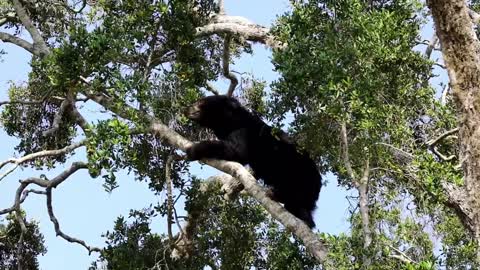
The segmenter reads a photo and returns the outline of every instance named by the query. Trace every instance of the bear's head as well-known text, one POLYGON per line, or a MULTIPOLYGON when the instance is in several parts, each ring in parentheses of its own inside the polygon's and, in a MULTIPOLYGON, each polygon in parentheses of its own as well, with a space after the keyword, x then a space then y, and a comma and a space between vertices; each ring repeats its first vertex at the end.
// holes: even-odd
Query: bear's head
POLYGON ((191 120, 204 127, 215 129, 220 127, 224 128, 231 127, 233 128, 238 122, 240 115, 244 115, 246 111, 236 99, 234 98, 223 95, 217 95, 205 97, 197 101, 193 104, 185 111, 185 115, 191 120))

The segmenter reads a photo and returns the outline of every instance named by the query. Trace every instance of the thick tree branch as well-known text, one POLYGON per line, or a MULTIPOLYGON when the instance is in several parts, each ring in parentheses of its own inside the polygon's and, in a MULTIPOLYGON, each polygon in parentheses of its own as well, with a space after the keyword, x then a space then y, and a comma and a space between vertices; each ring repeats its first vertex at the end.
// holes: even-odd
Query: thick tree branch
POLYGON ((173 154, 169 155, 165 164, 165 180, 167 195, 167 229, 169 240, 173 243, 172 225, 173 217, 173 201, 171 171, 173 164, 173 162, 176 158, 173 154))
POLYGON ((430 58, 431 54, 432 54, 433 50, 438 42, 438 36, 435 34, 434 33, 430 41, 429 42, 427 47, 425 51, 425 56, 428 58, 430 58))
POLYGON ((11 43, 20 47, 24 49, 33 54, 37 54, 38 52, 35 51, 35 47, 34 44, 30 43, 27 41, 23 39, 7 33, 1 32, 0 33, 0 40, 7 43, 11 43))
POLYGON ((34 50, 35 54, 43 55, 47 55, 49 53, 49 49, 45 41, 38 30, 33 24, 25 9, 19 0, 12 0, 13 6, 16 12, 18 18, 22 23, 30 34, 33 40, 34 50))
POLYGON ((208 91, 215 95, 219 95, 219 93, 217 89, 209 82, 207 82, 206 87, 205 87, 207 91, 208 91))
POLYGON ((447 131, 443 133, 437 137, 426 142, 426 143, 428 146, 432 146, 436 145, 439 141, 446 137, 451 135, 459 131, 459 129, 458 127, 447 131))
POLYGON ((219 12, 220 15, 224 15, 226 14, 224 4, 224 0, 218 0, 219 12))
MULTIPOLYGON (((356 185, 359 193, 359 206, 362 223, 362 229, 364 236, 364 243, 363 247, 366 249, 369 247, 372 241, 372 234, 370 228, 369 212, 368 201, 368 187, 370 167, 369 163, 369 159, 370 158, 366 157, 363 174, 358 184, 356 185)), ((369 265, 370 261, 368 259, 364 259, 364 264, 369 265)))
POLYGON ((270 33, 270 29, 253 23, 242 17, 234 16, 219 15, 214 17, 212 22, 210 24, 200 27, 196 28, 196 36, 202 36, 216 34, 228 34, 235 35, 243 37, 247 40, 254 42, 258 42, 264 44, 269 47, 273 49, 281 49, 285 46, 275 39, 270 33))
POLYGON ((340 135, 341 139, 342 159, 343 157, 345 167, 349 176, 352 180, 353 182, 356 178, 356 175, 352 167, 349 156, 348 143, 347 131, 345 122, 341 122, 340 135))

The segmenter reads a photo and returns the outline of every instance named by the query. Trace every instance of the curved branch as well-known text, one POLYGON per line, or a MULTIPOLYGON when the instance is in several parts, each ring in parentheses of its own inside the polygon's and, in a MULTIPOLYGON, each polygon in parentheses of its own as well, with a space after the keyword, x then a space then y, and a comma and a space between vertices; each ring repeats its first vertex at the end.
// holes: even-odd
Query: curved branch
POLYGON ((12 0, 13 6, 19 19, 25 27, 30 34, 33 40, 34 53, 40 55, 47 55, 50 51, 45 41, 41 35, 39 31, 33 24, 25 9, 19 0, 12 0))
POLYGON ((228 33, 225 38, 224 45, 223 55, 222 59, 223 65, 223 75, 230 80, 230 84, 227 92, 227 96, 231 97, 232 96, 235 89, 238 84, 238 80, 234 74, 230 72, 229 67, 230 57, 230 53, 231 37, 228 33))
POLYGON ((228 34, 240 36, 244 37, 247 40, 254 42, 258 42, 264 44, 269 47, 273 49, 282 49, 285 45, 278 41, 270 34, 270 29, 266 27, 259 25, 253 23, 242 17, 236 16, 232 16, 221 15, 214 17, 213 22, 207 25, 200 27, 196 28, 196 36, 203 36, 215 34, 228 34))
POLYGON ((46 190, 47 202, 47 208, 50 219, 54 225, 54 230, 55 228, 56 235, 61 237, 67 241, 73 243, 77 243, 81 245, 87 249, 90 255, 93 252, 101 252, 100 248, 88 246, 85 241, 72 237, 66 234, 61 231, 59 222, 58 221, 53 212, 52 201, 52 187, 48 187, 46 190))
POLYGON ((0 40, 7 43, 11 43, 20 47, 24 49, 33 54, 36 54, 34 44, 31 43, 23 39, 7 33, 1 32, 0 33, 0 40))
POLYGON ((42 151, 30 154, 23 157, 17 159, 13 159, 13 158, 7 160, 0 163, 0 168, 4 167, 6 164, 10 163, 14 163, 15 165, 13 166, 0 176, 0 181, 17 168, 22 164, 29 161, 39 158, 49 156, 56 156, 68 153, 84 145, 86 141, 84 140, 65 147, 61 149, 49 150, 42 151))

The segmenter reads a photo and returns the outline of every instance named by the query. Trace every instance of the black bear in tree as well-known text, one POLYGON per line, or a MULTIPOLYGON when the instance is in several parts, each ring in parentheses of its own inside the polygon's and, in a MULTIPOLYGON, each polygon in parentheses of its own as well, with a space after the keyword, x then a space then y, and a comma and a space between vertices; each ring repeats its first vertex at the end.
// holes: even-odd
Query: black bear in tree
POLYGON ((294 144, 283 138, 272 134, 273 129, 265 123, 257 116, 246 109, 234 98, 222 95, 203 97, 186 110, 186 116, 200 125, 212 130, 219 140, 215 141, 202 141, 187 149, 187 156, 189 160, 198 160, 206 158, 235 161, 244 165, 248 164, 253 171, 256 178, 263 180, 265 184, 271 187, 270 195, 272 199, 284 204, 285 209, 303 221, 312 229, 315 225, 312 216, 321 187, 321 177, 314 162, 306 153, 302 153, 294 144))

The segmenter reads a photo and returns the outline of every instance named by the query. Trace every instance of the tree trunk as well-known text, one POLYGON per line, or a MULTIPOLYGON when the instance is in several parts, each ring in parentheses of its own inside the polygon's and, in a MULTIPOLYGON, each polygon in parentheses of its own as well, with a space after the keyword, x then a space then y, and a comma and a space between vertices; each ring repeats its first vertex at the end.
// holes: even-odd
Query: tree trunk
MULTIPOLYGON (((480 124, 480 59, 479 55, 480 46, 474 30, 472 21, 469 15, 469 10, 464 0, 428 0, 427 4, 431 10, 436 30, 442 49, 443 57, 448 69, 449 78, 458 112, 460 149, 460 161, 464 172, 465 190, 469 207, 472 211, 472 224, 464 224, 469 226, 478 245, 480 238, 480 124)), ((480 261, 480 253, 477 247, 477 262, 480 261)))

